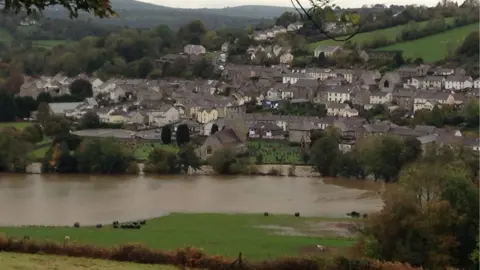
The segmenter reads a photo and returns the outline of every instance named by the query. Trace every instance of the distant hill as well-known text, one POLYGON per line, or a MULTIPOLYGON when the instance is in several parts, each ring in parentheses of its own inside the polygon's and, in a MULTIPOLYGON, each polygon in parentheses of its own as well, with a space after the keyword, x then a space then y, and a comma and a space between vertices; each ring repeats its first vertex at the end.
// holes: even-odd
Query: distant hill
MULTIPOLYGON (((150 28, 161 24, 165 24, 175 29, 193 20, 202 20, 207 28, 213 29, 225 27, 229 28, 232 27, 245 27, 249 25, 255 25, 279 16, 286 11, 296 11, 290 7, 262 6, 241 6, 216 9, 190 9, 174 8, 131 0, 112 0, 113 9, 120 15, 118 18, 102 19, 94 18, 91 15, 84 13, 80 15, 80 19, 89 19, 104 24, 126 26, 140 28, 150 28)), ((54 6, 47 9, 44 13, 46 16, 56 18, 68 18, 68 14, 64 8, 58 6, 54 6)))

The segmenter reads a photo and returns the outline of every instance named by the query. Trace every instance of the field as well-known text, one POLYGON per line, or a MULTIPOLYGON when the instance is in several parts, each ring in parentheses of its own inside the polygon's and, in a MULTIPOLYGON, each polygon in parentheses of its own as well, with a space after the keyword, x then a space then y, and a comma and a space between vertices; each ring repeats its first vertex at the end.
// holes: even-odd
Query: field
POLYGON ((139 141, 135 143, 132 142, 134 141, 120 141, 119 143, 123 145, 127 151, 133 151, 134 155, 134 157, 138 160, 143 161, 147 159, 151 151, 155 148, 160 148, 165 149, 165 150, 174 152, 178 151, 178 147, 173 143, 169 145, 166 145, 156 141, 139 141))
POLYGON ((260 155, 263 157, 262 164, 290 164, 295 165, 304 163, 301 158, 300 146, 292 146, 287 143, 289 142, 284 142, 264 140, 253 140, 248 142, 248 149, 252 156, 252 162, 256 162, 256 157, 260 155))
POLYGON ((0 122, 0 128, 13 127, 17 129, 22 130, 26 127, 29 126, 33 125, 32 124, 31 122, 0 122))
POLYGON ((2 269, 6 269, 45 270, 59 269, 72 270, 83 270, 87 269, 92 270, 147 270, 151 269, 162 270, 177 270, 178 268, 172 266, 156 265, 139 264, 124 262, 123 263, 111 261, 82 258, 77 258, 62 256, 22 254, 0 252, 0 264, 2 269))
POLYGON ((308 253, 311 248, 320 245, 328 247, 331 253, 342 251, 355 244, 355 234, 351 231, 352 221, 348 219, 309 218, 280 215, 263 216, 263 214, 183 214, 176 213, 164 217, 148 220, 146 225, 139 230, 131 229, 114 229, 109 225, 102 228, 84 227, 79 228, 67 227, 0 227, 0 232, 7 236, 18 237, 28 236, 33 239, 40 240, 48 239, 63 242, 65 236, 69 236, 71 241, 78 243, 91 244, 107 247, 127 243, 140 243, 152 248, 166 250, 171 250, 187 246, 202 248, 207 255, 222 255, 234 259, 241 251, 247 260, 273 259, 283 256, 293 256, 308 253))
MULTIPOLYGON (((55 47, 54 46, 67 43, 69 41, 63 40, 34 40, 36 41, 32 41, 33 46, 38 47, 40 47, 48 49, 55 47)), ((9 32, 4 29, 0 27, 0 42, 3 41, 12 41, 15 39, 9 32)))
MULTIPOLYGON (((369 32, 361 33, 355 36, 351 40, 352 42, 356 42, 357 44, 361 44, 365 42, 369 42, 370 41, 379 35, 383 35, 388 39, 393 41, 397 39, 396 38, 407 25, 401 25, 393 27, 374 31, 369 32)), ((328 39, 321 41, 308 44, 308 49, 312 51, 319 45, 341 45, 345 42, 339 42, 328 39)), ((428 21, 423 21, 425 22, 420 22, 421 28, 427 25, 428 21)), ((453 22, 453 18, 448 18, 445 20, 449 23, 453 22)), ((342 38, 349 37, 347 36, 342 38)))
POLYGON ((478 24, 472 24, 470 25, 454 29, 438 34, 415 40, 396 44, 381 48, 378 50, 402 50, 404 58, 410 58, 414 59, 420 56, 426 62, 432 62, 440 60, 446 57, 449 50, 453 49, 454 50, 459 47, 467 35, 472 32, 478 30, 478 24))

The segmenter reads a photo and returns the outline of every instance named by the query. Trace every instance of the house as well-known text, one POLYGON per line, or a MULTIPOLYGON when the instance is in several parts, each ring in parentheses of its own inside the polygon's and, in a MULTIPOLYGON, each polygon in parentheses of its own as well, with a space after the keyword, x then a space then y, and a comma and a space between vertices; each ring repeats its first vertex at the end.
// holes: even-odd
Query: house
POLYGON ((455 71, 454 69, 448 68, 433 68, 429 71, 435 76, 445 76, 454 75, 455 71))
POLYGON ((126 121, 127 123, 138 124, 147 124, 149 119, 148 115, 145 113, 141 111, 134 111, 130 113, 129 113, 126 118, 127 118, 126 121))
POLYGON ((328 104, 327 105, 327 115, 332 116, 351 117, 353 117, 358 116, 358 112, 356 109, 352 109, 347 103, 330 103, 328 104))
POLYGON ((414 98, 416 94, 416 92, 415 91, 411 91, 407 89, 399 89, 399 90, 392 92, 392 102, 403 108, 407 109, 408 110, 413 110, 414 98))
POLYGON ((301 22, 294 22, 296 23, 292 23, 287 26, 287 30, 288 32, 292 32, 297 31, 303 27, 303 23, 301 22))
POLYGON ((253 39, 256 41, 263 41, 267 40, 268 36, 267 38, 267 33, 262 31, 260 31, 253 34, 253 39))
POLYGON ((450 90, 460 90, 472 88, 474 85, 474 83, 471 77, 469 76, 453 75, 449 75, 445 80, 445 89, 450 90))
POLYGON ((108 123, 116 124, 120 124, 126 122, 126 112, 120 109, 115 109, 117 110, 114 110, 109 113, 108 112, 107 119, 108 123))
POLYGON ((393 96, 392 93, 379 91, 370 94, 369 104, 373 104, 371 105, 378 104, 384 104, 391 103, 393 99, 392 96, 393 96))
POLYGON ((174 106, 168 104, 164 104, 158 109, 153 109, 149 112, 148 113, 148 121, 150 125, 163 126, 167 124, 173 123, 178 121, 180 118, 180 111, 174 106))
POLYGON ((256 123, 249 127, 248 136, 251 138, 275 139, 283 139, 285 134, 284 130, 280 127, 274 124, 270 123, 256 123))
POLYGON ((281 26, 275 26, 270 30, 273 32, 275 36, 279 34, 286 33, 287 31, 287 29, 285 27, 281 26))
POLYGON ((314 51, 314 57, 318 57, 317 58, 323 53, 325 57, 330 57, 334 55, 334 54, 342 51, 344 49, 340 46, 333 45, 325 46, 321 45, 317 47, 316 47, 314 51))
POLYGON ((227 53, 229 50, 229 44, 230 43, 226 42, 222 44, 221 49, 222 52, 227 53))
POLYGON ((473 83, 473 88, 477 88, 476 89, 480 88, 480 78, 478 78, 474 80, 473 83))
POLYGON ((419 76, 421 77, 426 76, 430 68, 430 66, 426 65, 413 66, 411 65, 407 65, 399 68, 397 71, 401 78, 407 78, 419 76))
POLYGON ((351 86, 347 85, 348 86, 332 87, 326 90, 327 96, 327 101, 330 102, 342 103, 351 99, 351 95, 352 91, 351 86))
POLYGON ((81 106, 85 103, 83 102, 63 102, 61 103, 49 103, 48 105, 50 114, 52 115, 59 116, 66 116, 66 114, 70 111, 72 111, 81 106))
POLYGON ((302 121, 295 122, 289 125, 288 130, 289 137, 289 141, 294 142, 301 143, 303 144, 310 143, 310 136, 313 130, 317 129, 317 127, 312 123, 305 119, 302 121))
POLYGON ((213 108, 205 108, 198 110, 197 117, 196 117, 198 122, 204 124, 215 120, 218 119, 219 115, 219 113, 217 109, 213 108))
POLYGON ((393 92, 396 87, 402 84, 402 79, 399 73, 397 72, 388 72, 386 73, 385 73, 381 80, 379 82, 379 88, 381 91, 388 92, 393 92))
POLYGON ((217 119, 209 122, 204 125, 203 126, 203 134, 204 136, 208 136, 211 135, 212 126, 215 124, 216 126, 217 124, 218 129, 221 130, 225 127, 225 123, 224 118, 219 118, 217 119))
POLYGON ((445 78, 442 76, 426 76, 423 80, 423 87, 426 88, 442 89, 444 85, 445 81, 445 78))
POLYGON ((222 149, 229 149, 236 153, 244 153, 247 149, 245 143, 240 135, 235 129, 231 128, 225 128, 207 137, 205 141, 196 151, 197 156, 204 160, 211 156, 215 151, 222 149))
POLYGON ((289 64, 293 61, 294 57, 293 54, 289 53, 285 53, 280 56, 279 62, 283 64, 289 64))
POLYGON ((201 45, 197 45, 189 44, 184 47, 184 53, 190 55, 202 55, 206 53, 206 48, 201 45))
POLYGON ((439 105, 440 107, 442 104, 451 105, 455 105, 455 98, 453 94, 446 92, 433 92, 435 93, 427 92, 423 92, 418 94, 417 95, 414 99, 414 103, 413 108, 414 112, 420 110, 424 109, 427 110, 432 110, 435 106, 439 105))

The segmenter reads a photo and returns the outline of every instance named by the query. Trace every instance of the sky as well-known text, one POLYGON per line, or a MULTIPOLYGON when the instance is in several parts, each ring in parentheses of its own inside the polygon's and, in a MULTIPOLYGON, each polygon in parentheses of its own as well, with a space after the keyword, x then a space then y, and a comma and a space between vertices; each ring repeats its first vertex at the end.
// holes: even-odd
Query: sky
MULTIPOLYGON (((167 0, 138 0, 138 1, 171 7, 184 8, 220 8, 244 5, 260 5, 283 6, 291 7, 291 3, 290 0, 214 0, 199 0, 189 1, 167 0)), ((435 6, 440 0, 424 0, 420 1, 416 0, 365 0, 361 1, 343 0, 332 0, 332 2, 341 7, 359 7, 363 5, 382 4, 390 5, 393 4, 401 5, 420 4, 430 6, 435 6)), ((307 4, 309 0, 301 0, 301 4, 307 4)))

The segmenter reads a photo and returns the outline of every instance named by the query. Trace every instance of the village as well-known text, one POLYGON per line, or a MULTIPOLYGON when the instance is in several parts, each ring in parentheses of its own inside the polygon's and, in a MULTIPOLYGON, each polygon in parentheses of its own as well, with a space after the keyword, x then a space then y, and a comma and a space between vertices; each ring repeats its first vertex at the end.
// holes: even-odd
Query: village
POLYGON ((19 96, 31 96, 35 98, 41 93, 48 93, 54 96, 69 94, 69 85, 78 78, 91 82, 94 98, 88 98, 83 102, 49 103, 51 114, 79 120, 88 112, 95 112, 103 123, 120 124, 131 133, 112 130, 102 135, 98 132, 78 132, 83 136, 139 137, 145 139, 160 139, 160 129, 167 125, 187 124, 192 135, 216 137, 214 148, 205 153, 205 158, 219 148, 244 145, 246 139, 284 140, 300 144, 309 142, 312 131, 333 126, 341 131, 342 141, 339 145, 340 150, 346 152, 354 148, 357 141, 365 136, 386 134, 417 138, 423 146, 434 143, 439 145, 462 144, 476 151, 480 150, 478 139, 463 135, 459 127, 438 127, 426 125, 408 126, 397 125, 388 120, 366 119, 359 116, 359 110, 370 110, 380 105, 390 112, 400 111, 405 112, 404 118, 413 118, 418 111, 430 111, 436 107, 449 106, 462 109, 470 100, 478 100, 480 79, 473 79, 461 69, 452 69, 422 65, 409 65, 383 74, 374 70, 327 69, 322 68, 291 69, 286 65, 276 65, 271 67, 225 64, 220 80, 187 80, 173 79, 157 80, 114 78, 104 81, 98 78, 81 75, 71 78, 58 74, 52 77, 27 78, 21 88, 19 96), (326 115, 280 115, 275 112, 286 103, 291 104, 314 104, 326 106, 326 115), (212 125, 217 125, 222 132, 211 135, 212 125), (247 107, 252 105, 261 110, 247 114, 247 107), (237 132, 227 132, 233 128, 237 132))

